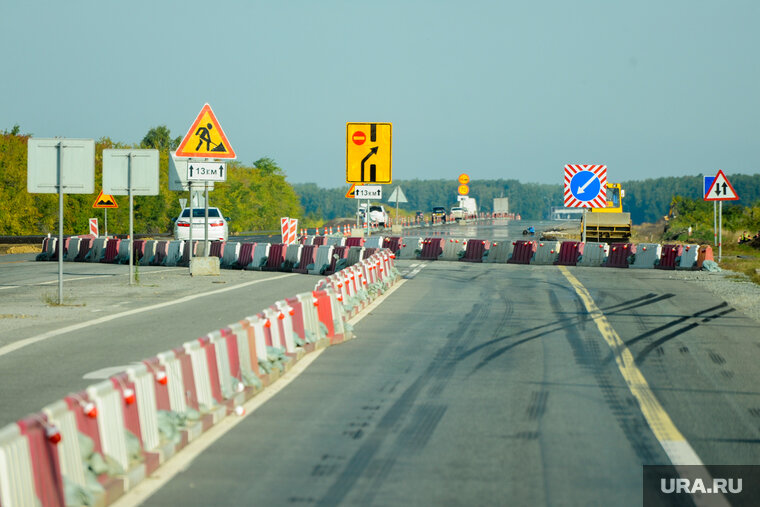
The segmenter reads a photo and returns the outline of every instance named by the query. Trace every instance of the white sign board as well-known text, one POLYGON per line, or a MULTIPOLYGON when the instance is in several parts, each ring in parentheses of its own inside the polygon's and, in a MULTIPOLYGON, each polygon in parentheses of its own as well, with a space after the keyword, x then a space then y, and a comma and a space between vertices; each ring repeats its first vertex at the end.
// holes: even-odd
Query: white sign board
POLYGON ((187 179, 190 181, 226 181, 226 163, 220 162, 188 162, 188 168, 187 179))
POLYGON ((382 199, 382 187, 379 185, 364 185, 360 186, 358 184, 355 188, 355 199, 382 199))
POLYGON ((388 202, 407 203, 408 201, 400 186, 396 186, 388 199, 388 202))
MULTIPOLYGON (((170 152, 168 176, 169 176, 169 189, 172 191, 189 191, 187 175, 188 177, 188 160, 186 159, 176 157, 176 152, 170 152)), ((209 191, 214 189, 213 182, 209 182, 208 187, 209 191)), ((204 185, 194 184, 193 188, 199 188, 204 185)))
POLYGON ((132 195, 159 195, 159 154, 157 149, 103 149, 103 192, 112 195, 128 195, 131 178, 132 195))
POLYGON ((62 193, 68 194, 78 193, 83 194, 94 194, 95 154, 95 147, 94 140, 88 139, 42 138, 30 138, 28 142, 27 177, 27 189, 29 193, 58 193, 58 168, 59 162, 61 167, 61 179, 62 193))

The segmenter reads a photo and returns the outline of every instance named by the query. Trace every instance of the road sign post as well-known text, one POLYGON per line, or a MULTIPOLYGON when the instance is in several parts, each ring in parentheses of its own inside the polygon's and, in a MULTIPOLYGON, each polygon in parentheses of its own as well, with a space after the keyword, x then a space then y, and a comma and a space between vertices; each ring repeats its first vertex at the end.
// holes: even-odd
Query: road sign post
POLYGON ((129 202, 129 231, 128 235, 129 249, 128 257, 129 271, 129 285, 133 285, 134 271, 134 217, 134 195, 159 195, 159 160, 158 149, 103 149, 103 192, 113 195, 127 195, 129 202))
POLYGON ((586 243, 586 228, 587 222, 586 215, 589 208, 606 208, 606 175, 607 169, 606 165, 580 164, 569 164, 564 166, 564 207, 584 207, 582 223, 581 241, 586 243))
POLYGON ((58 246, 58 304, 63 304, 63 193, 74 193, 89 194, 94 193, 94 171, 95 147, 93 139, 31 138, 28 142, 27 173, 27 192, 32 193, 58 193, 58 219, 59 223, 58 246))
MULTIPOLYGON (((735 190, 721 169, 719 170, 704 195, 704 200, 709 201, 718 202, 718 237, 717 241, 718 245, 718 262, 722 261, 722 202, 728 200, 738 200, 739 198, 735 190)), ((705 178, 705 185, 708 179, 705 178)))

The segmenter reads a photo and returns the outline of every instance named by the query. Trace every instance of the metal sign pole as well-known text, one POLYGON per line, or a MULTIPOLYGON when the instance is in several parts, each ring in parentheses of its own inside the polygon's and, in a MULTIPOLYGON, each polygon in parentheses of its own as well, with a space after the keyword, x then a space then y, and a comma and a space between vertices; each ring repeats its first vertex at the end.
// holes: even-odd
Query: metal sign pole
POLYGON ((588 210, 587 208, 583 208, 582 229, 582 242, 585 243, 586 241, 586 224, 587 220, 586 219, 586 215, 588 210))
POLYGON ((356 226, 357 230, 359 228, 361 224, 360 223, 360 200, 355 198, 355 200, 357 204, 356 222, 356 226))
POLYGON ((189 239, 190 243, 189 254, 189 260, 192 260, 193 252, 192 246, 193 234, 192 235, 193 227, 193 200, 192 185, 192 181, 188 181, 189 197, 189 239))
POLYGON ((63 305, 63 251, 64 247, 63 240, 63 206, 64 202, 63 198, 62 169, 63 149, 62 142, 57 143, 57 179, 59 198, 59 227, 58 250, 58 304, 63 305))
POLYGON ((104 220, 105 234, 106 238, 108 236, 107 219, 107 208, 104 208, 104 220))
POLYGON ((209 219, 208 212, 208 179, 204 183, 204 188, 205 192, 204 196, 205 218, 204 246, 202 251, 204 257, 208 256, 208 252, 206 251, 208 243, 208 230, 209 226, 208 219, 209 219))
POLYGON ((718 226, 718 237, 719 235, 718 244, 718 250, 719 248, 718 257, 718 262, 722 262, 722 202, 724 201, 719 201, 719 205, 718 207, 719 211, 718 226))
POLYGON ((133 201, 132 178, 132 153, 130 152, 127 157, 128 167, 128 188, 129 210, 129 233, 127 241, 128 241, 129 255, 129 285, 133 285, 133 234, 133 201))
POLYGON ((717 231, 717 205, 716 201, 713 201, 714 209, 714 239, 714 246, 718 246, 717 231))

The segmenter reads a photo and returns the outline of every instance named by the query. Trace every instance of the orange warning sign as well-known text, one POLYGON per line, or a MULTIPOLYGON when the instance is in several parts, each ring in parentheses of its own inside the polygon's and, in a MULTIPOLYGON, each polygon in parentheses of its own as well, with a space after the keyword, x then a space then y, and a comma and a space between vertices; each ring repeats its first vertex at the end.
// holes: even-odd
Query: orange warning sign
POLYGON ((355 198, 355 191, 356 183, 352 184, 345 196, 347 198, 355 198))
POLYGON ((177 149, 176 157, 188 157, 222 159, 235 159, 236 155, 213 112, 210 106, 207 102, 203 107, 177 149))
POLYGON ((94 201, 92 208, 118 208, 118 205, 115 200, 113 196, 108 194, 104 194, 102 189, 94 201))

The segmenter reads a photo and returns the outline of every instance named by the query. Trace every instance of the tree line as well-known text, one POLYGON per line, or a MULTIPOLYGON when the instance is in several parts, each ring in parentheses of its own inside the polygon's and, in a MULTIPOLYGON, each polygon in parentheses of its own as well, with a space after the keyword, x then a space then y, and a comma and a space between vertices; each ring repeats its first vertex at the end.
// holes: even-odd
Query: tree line
MULTIPOLYGON (((220 208, 223 214, 232 218, 229 224, 230 232, 279 230, 279 220, 281 216, 301 217, 303 213, 294 189, 286 180, 285 172, 271 158, 262 158, 250 165, 237 162, 228 162, 227 182, 217 184, 209 196, 209 204, 220 208)), ((64 198, 64 234, 83 234, 87 232, 89 218, 98 218, 103 225, 104 210, 92 208, 95 199, 102 186, 102 149, 117 148, 154 148, 159 150, 159 194, 155 196, 134 196, 134 232, 144 234, 167 233, 172 231, 174 218, 180 213, 179 198, 188 198, 188 192, 170 192, 168 185, 169 152, 177 147, 181 138, 172 138, 168 128, 161 126, 150 129, 141 142, 133 144, 118 143, 105 136, 95 142, 95 195, 67 194, 64 198)), ((58 194, 31 194, 27 192, 27 142, 30 136, 21 133, 18 126, 0 133, 0 235, 37 235, 58 231, 58 194)), ((129 211, 128 196, 114 196, 119 208, 108 210, 108 233, 123 234, 128 231, 129 211)))

